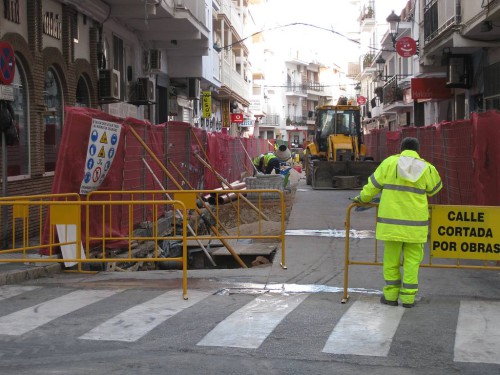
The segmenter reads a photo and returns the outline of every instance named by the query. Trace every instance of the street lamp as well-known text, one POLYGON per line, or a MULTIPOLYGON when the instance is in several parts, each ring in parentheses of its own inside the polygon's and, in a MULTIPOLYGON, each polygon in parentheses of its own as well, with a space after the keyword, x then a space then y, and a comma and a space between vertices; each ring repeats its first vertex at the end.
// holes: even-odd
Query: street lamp
POLYGON ((394 11, 394 9, 391 14, 388 16, 386 20, 389 24, 390 33, 393 44, 394 49, 395 48, 398 31, 399 24, 401 20, 400 16, 396 15, 394 11))
POLYGON ((375 61, 376 65, 378 80, 382 81, 386 80, 384 78, 383 72, 384 74, 384 68, 386 61, 382 56, 379 56, 375 61))
POLYGON ((359 81, 354 88, 356 96, 357 98, 361 93, 361 87, 359 81))

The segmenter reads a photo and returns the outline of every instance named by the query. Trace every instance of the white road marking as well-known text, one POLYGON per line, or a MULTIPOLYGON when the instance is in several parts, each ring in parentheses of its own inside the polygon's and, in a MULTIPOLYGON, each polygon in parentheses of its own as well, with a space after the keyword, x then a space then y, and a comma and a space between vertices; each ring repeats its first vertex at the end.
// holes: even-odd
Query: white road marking
POLYGON ((251 302, 236 311, 221 322, 200 341, 197 345, 202 346, 216 346, 246 348, 258 348, 266 338, 285 317, 307 298, 307 294, 295 294, 289 295, 269 294, 265 294, 257 297, 251 302))
POLYGON ((392 342, 393 337, 399 324, 404 312, 404 308, 400 307, 394 307, 383 305, 378 300, 370 299, 365 300, 359 300, 354 303, 342 317, 332 332, 323 349, 324 353, 376 356, 387 356, 392 342))
POLYGON ((25 286, 9 285, 5 285, 0 287, 0 300, 4 300, 33 290, 39 289, 41 287, 33 286, 25 286))
POLYGON ((21 335, 45 324, 55 319, 77 310, 81 308, 111 296, 119 292, 118 290, 83 290, 69 293, 65 295, 7 315, 0 318, 0 334, 15 336, 21 335))
POLYGON ((459 362, 489 363, 494 364, 500 364, 500 328, 499 319, 500 303, 493 301, 461 301, 459 312, 456 332, 454 352, 454 361, 459 362))
POLYGON ((202 300, 213 293, 209 292, 189 291, 189 300, 182 300, 182 292, 179 290, 174 290, 163 294, 153 299, 141 304, 135 306, 112 318, 83 335, 79 339, 133 342, 138 340, 157 326, 178 313, 202 300))

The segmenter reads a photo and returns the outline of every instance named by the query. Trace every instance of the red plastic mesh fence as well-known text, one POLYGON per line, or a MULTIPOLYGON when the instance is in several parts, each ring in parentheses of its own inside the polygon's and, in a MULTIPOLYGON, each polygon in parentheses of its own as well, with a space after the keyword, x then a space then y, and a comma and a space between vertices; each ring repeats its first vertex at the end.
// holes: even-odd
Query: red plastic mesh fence
POLYGON ((496 206, 500 205, 500 148, 498 144, 500 139, 500 111, 490 111, 485 113, 474 113, 471 118, 473 133, 473 142, 475 146, 472 156, 473 164, 474 162, 473 185, 474 195, 478 205, 487 205, 496 206))
MULTIPOLYGON (((265 139, 246 138, 241 139, 218 133, 209 133, 182 122, 172 122, 154 126, 147 122, 129 118, 124 120, 93 109, 67 107, 52 193, 80 192, 87 156, 88 141, 93 119, 115 122, 123 127, 113 163, 99 190, 106 191, 177 189, 180 185, 182 189, 212 189, 221 187, 221 183, 215 174, 219 174, 229 183, 242 179, 242 173, 253 174, 252 159, 261 154, 274 149, 274 145, 265 139), (164 171, 150 154, 148 148, 169 172, 164 171), (147 148, 132 134, 131 128, 137 132, 147 148), (209 164, 210 168, 198 161, 197 154, 209 164)), ((480 114, 473 114, 471 121, 446 122, 431 126, 406 128, 396 132, 385 129, 375 130, 364 137, 368 155, 379 161, 392 154, 398 153, 401 138, 412 135, 420 140, 422 157, 436 166, 443 181, 443 190, 430 202, 443 204, 484 205, 500 205, 499 191, 500 185, 500 149, 497 144, 500 134, 500 113, 495 110, 480 114)), ((130 219, 129 213, 116 208, 113 212, 113 219, 106 231, 124 233, 129 230, 130 222, 134 226, 141 222, 153 219, 153 213, 137 208, 130 219)), ((93 234, 98 236, 102 228, 91 228, 93 234)), ((151 194, 143 194, 142 200, 152 198, 151 194)), ((101 214, 96 211, 90 214, 97 218, 101 214)))
MULTIPOLYGON (((435 125, 423 127, 412 127, 390 132, 383 129, 365 136, 365 140, 372 145, 377 143, 379 150, 376 154, 381 155, 380 161, 390 155, 399 153, 401 140, 405 137, 414 137, 420 140, 420 156, 434 165, 440 174, 443 184, 443 188, 437 196, 431 198, 431 203, 473 205, 478 203, 478 194, 474 192, 475 181, 478 177, 474 177, 472 157, 474 147, 480 147, 482 140, 478 139, 477 142, 472 143, 472 122, 467 120, 451 122, 445 122, 435 125)), ((478 129, 482 125, 478 123, 478 129)), ((498 118, 496 124, 500 123, 498 118)))
MULTIPOLYGON (((470 121, 459 121, 455 122, 448 122, 440 124, 442 159, 439 170, 447 193, 446 197, 447 201, 440 203, 470 205, 475 204, 473 193, 473 171, 472 154, 473 150, 472 137, 472 125, 470 121)), ((441 196, 442 200, 445 197, 441 196)))
POLYGON ((386 157, 391 155, 398 154, 400 150, 400 146, 401 140, 403 136, 402 136, 401 132, 389 131, 385 132, 383 133, 385 133, 386 141, 385 153, 386 157))

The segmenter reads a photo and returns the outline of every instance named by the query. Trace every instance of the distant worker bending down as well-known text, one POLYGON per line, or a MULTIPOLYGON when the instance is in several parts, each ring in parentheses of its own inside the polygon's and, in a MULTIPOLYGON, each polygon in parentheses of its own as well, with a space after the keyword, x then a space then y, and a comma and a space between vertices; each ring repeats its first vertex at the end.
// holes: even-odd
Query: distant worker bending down
POLYGON ((291 155, 290 151, 286 145, 280 145, 278 149, 273 152, 269 152, 262 154, 257 157, 253 159, 253 163, 257 172, 258 173, 271 174, 274 169, 276 174, 280 174, 281 164, 283 162, 285 162, 290 159, 291 155))
POLYGON ((433 196, 441 190, 442 182, 438 172, 435 167, 419 157, 419 141, 415 138, 408 137, 401 140, 401 154, 390 156, 384 160, 370 177, 367 184, 363 188, 359 195, 353 199, 357 203, 370 202, 375 196, 382 191, 378 212, 376 228, 376 240, 384 240, 383 275, 385 282, 381 303, 392 306, 398 306, 398 298, 402 301, 403 307, 410 308, 415 305, 415 297, 418 291, 418 275, 419 267, 424 255, 424 245, 427 241, 429 220, 428 197, 433 196), (401 253, 403 253, 403 280, 400 270, 401 253))

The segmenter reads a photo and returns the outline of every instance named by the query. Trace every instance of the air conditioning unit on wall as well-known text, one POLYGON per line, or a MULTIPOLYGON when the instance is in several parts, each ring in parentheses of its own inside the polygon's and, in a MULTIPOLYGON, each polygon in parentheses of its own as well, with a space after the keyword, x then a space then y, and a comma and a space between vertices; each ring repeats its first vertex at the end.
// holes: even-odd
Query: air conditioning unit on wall
POLYGON ((153 82, 147 77, 141 77, 143 78, 138 78, 135 87, 135 100, 139 102, 155 102, 155 88, 153 82))
POLYGON ((99 99, 104 100, 120 100, 120 72, 116 70, 112 69, 100 69, 99 72, 98 91, 99 95, 99 99))
POLYGON ((161 51, 157 49, 150 49, 145 52, 144 60, 145 64, 145 68, 144 66, 146 72, 159 72, 161 69, 161 51))

